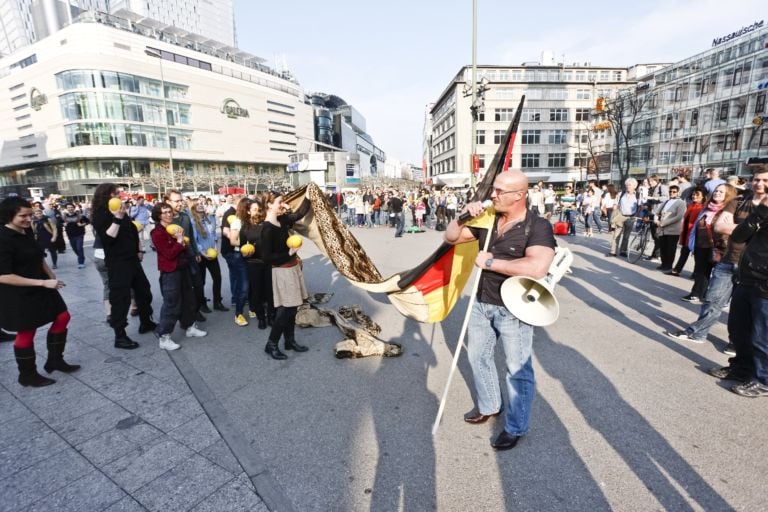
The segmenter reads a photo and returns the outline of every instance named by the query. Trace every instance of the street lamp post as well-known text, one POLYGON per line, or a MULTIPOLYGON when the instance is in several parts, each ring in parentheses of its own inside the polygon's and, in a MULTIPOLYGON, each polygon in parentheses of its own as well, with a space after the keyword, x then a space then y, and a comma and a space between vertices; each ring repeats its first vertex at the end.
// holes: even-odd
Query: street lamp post
POLYGON ((168 120, 167 100, 166 99, 164 73, 162 61, 163 61, 162 56, 158 51, 150 49, 145 49, 145 54, 152 57, 158 58, 160 71, 161 83, 162 105, 163 103, 164 122, 169 155, 168 157, 172 188, 176 189, 175 178, 175 173, 173 161, 173 157, 168 120))
POLYGON ((476 184, 475 163, 477 142, 476 137, 479 114, 483 112, 484 106, 484 97, 485 93, 488 89, 487 85, 488 81, 484 76, 479 85, 477 81, 477 0, 473 0, 472 27, 472 64, 471 83, 469 87, 465 87, 463 92, 465 97, 471 97, 471 103, 470 107, 472 119, 471 120, 471 147, 470 182, 473 188, 476 184))

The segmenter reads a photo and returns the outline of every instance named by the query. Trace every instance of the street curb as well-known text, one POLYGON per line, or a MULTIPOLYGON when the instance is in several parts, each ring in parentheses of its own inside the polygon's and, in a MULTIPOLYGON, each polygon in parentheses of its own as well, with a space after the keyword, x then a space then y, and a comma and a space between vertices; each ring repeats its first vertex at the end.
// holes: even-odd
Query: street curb
POLYGON ((251 446, 245 438, 234 425, 229 415, 182 351, 167 352, 171 359, 214 426, 217 430, 254 485, 256 494, 261 498, 269 510, 273 512, 294 512, 295 509, 280 485, 271 473, 261 457, 251 446))

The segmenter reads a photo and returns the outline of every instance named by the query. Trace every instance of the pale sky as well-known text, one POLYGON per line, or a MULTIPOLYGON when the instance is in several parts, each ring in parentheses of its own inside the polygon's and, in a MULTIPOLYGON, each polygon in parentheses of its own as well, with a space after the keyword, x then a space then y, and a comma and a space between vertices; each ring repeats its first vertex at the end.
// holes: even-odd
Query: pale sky
MULTIPOLYGON (((435 101, 461 67, 472 63, 472 0, 392 0, 382 1, 338 0, 234 0, 238 47, 268 60, 272 66, 276 57, 283 58, 306 92, 324 92, 340 96, 366 117, 368 133, 388 157, 420 165, 425 106, 435 101)), ((712 40, 768 17, 768 3, 764 0, 646 0, 637 2, 597 0, 582 2, 556 0, 542 1, 478 0, 478 64, 518 65, 525 61, 539 61, 542 49, 553 51, 558 62, 590 62, 596 66, 627 66, 639 63, 675 62, 711 48, 712 40)))

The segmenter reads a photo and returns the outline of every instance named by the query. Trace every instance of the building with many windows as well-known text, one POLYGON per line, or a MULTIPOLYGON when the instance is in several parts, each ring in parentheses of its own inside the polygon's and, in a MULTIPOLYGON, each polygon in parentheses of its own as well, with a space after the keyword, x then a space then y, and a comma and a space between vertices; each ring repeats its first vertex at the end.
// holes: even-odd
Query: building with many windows
MULTIPOLYGON (((610 98, 634 82, 627 67, 598 67, 589 63, 568 65, 556 63, 545 55, 544 62, 526 63, 520 66, 478 66, 477 79, 487 83, 487 90, 484 94, 484 108, 478 115, 476 134, 476 152, 479 158, 479 172, 483 174, 495 154, 522 96, 526 97, 511 167, 523 169, 532 181, 567 182, 587 179, 590 151, 610 151, 611 140, 595 141, 601 147, 591 147, 590 132, 597 98, 610 98)), ((471 95, 465 93, 471 85, 471 67, 466 66, 461 69, 432 106, 426 125, 430 131, 425 138, 430 146, 426 156, 427 177, 432 183, 459 186, 468 185, 472 166, 471 143, 471 95)), ((599 179, 608 179, 610 174, 606 171, 599 179)))
POLYGON ((278 73, 263 65, 263 59, 195 34, 189 34, 151 19, 129 19, 88 11, 54 34, 0 60, 0 193, 14 192, 27 195, 27 188, 33 186, 74 196, 89 195, 100 182, 145 177, 151 183, 153 178, 173 169, 195 179, 203 190, 209 189, 205 181, 221 175, 244 175, 285 171, 290 154, 297 152, 297 139, 313 139, 313 115, 300 86, 289 75, 278 73))
MULTIPOLYGON (((682 172, 696 179, 707 168, 719 168, 723 174, 749 174, 744 169, 745 159, 755 156, 768 156, 768 109, 765 102, 768 91, 768 28, 761 21, 743 29, 744 34, 722 42, 717 38, 710 49, 641 77, 636 86, 621 93, 639 106, 633 111, 627 108, 623 123, 631 130, 628 135, 630 151, 629 174, 641 176, 655 172, 666 179, 682 172)), ((622 160, 626 155, 623 142, 620 146, 622 160)))
POLYGON ((200 35, 208 39, 222 42, 225 46, 236 47, 233 0, 0 0, 0 56, 8 55, 38 40, 45 38, 71 23, 81 12, 89 10, 111 14, 134 21, 149 18, 164 26, 170 26, 179 31, 200 35))

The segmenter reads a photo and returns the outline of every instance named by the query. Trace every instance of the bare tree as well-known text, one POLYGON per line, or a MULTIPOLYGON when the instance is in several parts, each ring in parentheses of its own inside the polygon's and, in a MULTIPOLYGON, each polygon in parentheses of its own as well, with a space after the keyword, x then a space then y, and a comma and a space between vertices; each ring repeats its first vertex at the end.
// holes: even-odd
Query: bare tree
POLYGON ((619 92, 615 99, 607 101, 605 111, 607 118, 611 125, 615 140, 614 151, 619 173, 619 180, 622 184, 628 176, 631 163, 631 156, 630 147, 632 139, 636 132, 635 125, 647 102, 647 94, 638 94, 636 90, 627 90, 619 92))

